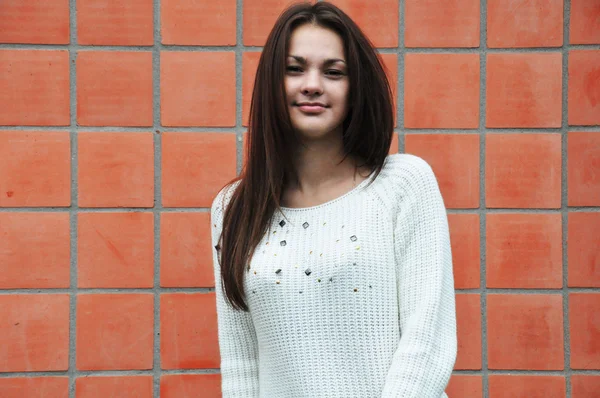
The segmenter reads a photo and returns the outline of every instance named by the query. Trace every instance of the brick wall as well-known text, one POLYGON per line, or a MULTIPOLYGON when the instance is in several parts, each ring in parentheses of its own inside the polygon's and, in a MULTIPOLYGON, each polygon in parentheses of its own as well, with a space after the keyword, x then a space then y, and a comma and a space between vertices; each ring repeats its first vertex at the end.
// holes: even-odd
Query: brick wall
MULTIPOLYGON (((6 0, 0 2, 0 397, 220 397, 220 380, 208 208, 219 187, 240 170, 253 76, 262 44, 286 0, 6 0)), ((448 208, 456 279, 459 353, 448 391, 451 398, 600 397, 600 0, 376 0, 336 0, 360 25, 380 50, 396 92, 396 128, 392 151, 418 154, 433 166, 448 208)))

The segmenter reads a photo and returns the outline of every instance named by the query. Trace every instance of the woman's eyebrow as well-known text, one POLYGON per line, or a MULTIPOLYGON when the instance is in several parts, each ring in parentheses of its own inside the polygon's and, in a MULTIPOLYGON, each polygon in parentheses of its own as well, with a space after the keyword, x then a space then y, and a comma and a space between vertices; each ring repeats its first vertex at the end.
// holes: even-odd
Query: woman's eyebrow
MULTIPOLYGON (((338 62, 344 63, 345 65, 345 61, 343 59, 335 58, 329 58, 331 59, 327 59, 324 61, 324 65, 329 65, 338 62)), ((292 55, 287 56, 294 59, 301 64, 305 64, 307 63, 305 58, 300 56, 292 55)))

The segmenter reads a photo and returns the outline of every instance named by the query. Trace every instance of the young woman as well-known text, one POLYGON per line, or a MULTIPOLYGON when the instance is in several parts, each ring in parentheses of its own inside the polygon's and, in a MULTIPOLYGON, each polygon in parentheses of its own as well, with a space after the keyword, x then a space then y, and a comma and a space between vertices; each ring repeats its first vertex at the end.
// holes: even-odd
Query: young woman
POLYGON ((393 133, 393 112, 391 90, 378 55, 356 24, 338 8, 325 2, 292 6, 279 17, 266 43, 259 62, 252 99, 247 160, 240 177, 221 190, 212 204, 211 217, 223 397, 266 398, 443 397, 455 361, 457 345, 451 250, 445 206, 433 171, 422 158, 406 154, 388 155, 393 133))

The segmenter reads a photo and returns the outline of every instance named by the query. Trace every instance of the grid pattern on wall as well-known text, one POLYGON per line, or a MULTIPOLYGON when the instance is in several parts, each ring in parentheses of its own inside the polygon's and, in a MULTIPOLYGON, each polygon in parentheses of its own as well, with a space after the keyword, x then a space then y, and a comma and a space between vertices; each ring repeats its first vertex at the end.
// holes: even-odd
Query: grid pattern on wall
MULTIPOLYGON (((267 33, 288 0, 220 0, 215 2, 187 0, 50 0, 0 2, 0 397, 102 397, 114 395, 148 397, 220 397, 219 359, 211 257, 209 206, 218 189, 240 171, 254 74, 267 33)), ((362 27, 380 52, 395 92, 396 124, 391 152, 408 152, 425 158, 435 171, 449 213, 456 288, 459 352, 447 393, 452 397, 599 397, 600 385, 600 94, 600 0, 505 1, 501 0, 334 0, 362 27)))

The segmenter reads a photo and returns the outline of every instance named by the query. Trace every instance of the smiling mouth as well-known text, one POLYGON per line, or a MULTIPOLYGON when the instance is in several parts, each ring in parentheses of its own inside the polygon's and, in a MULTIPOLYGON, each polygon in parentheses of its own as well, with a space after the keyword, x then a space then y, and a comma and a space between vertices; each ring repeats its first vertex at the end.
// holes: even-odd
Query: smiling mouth
POLYGON ((323 112, 326 108, 326 106, 318 104, 296 104, 296 108, 297 106, 301 112, 305 113, 310 114, 318 114, 323 112))
POLYGON ((328 106, 317 102, 300 102, 302 103, 297 103, 293 106, 296 106, 302 113, 313 114, 318 114, 324 112, 327 107, 328 109, 328 106))
POLYGON ((298 103, 295 103, 296 106, 317 106, 326 107, 328 106, 324 104, 319 102, 302 102, 298 103))

